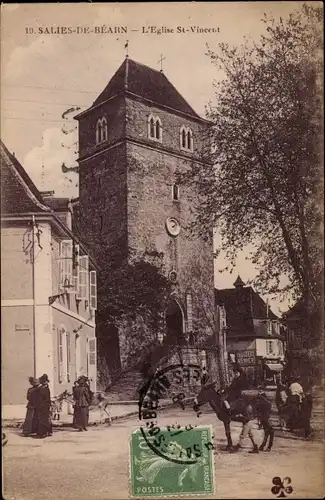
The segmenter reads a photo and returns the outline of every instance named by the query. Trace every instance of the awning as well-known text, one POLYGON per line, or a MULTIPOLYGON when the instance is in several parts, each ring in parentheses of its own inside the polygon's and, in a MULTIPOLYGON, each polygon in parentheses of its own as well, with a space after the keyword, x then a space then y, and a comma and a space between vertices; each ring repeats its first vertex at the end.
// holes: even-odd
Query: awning
POLYGON ((280 363, 269 363, 271 364, 266 363, 267 368, 271 370, 271 371, 280 372, 283 370, 284 366, 280 363))

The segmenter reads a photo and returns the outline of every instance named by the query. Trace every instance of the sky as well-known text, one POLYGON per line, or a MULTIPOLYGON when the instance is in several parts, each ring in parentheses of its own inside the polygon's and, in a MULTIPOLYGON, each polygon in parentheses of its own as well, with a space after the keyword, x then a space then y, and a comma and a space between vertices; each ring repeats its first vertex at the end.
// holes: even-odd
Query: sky
MULTIPOLYGON (((2 35, 1 70, 1 138, 10 151, 14 153, 40 190, 54 190, 56 196, 78 197, 77 178, 76 174, 64 175, 61 170, 62 163, 70 167, 76 165, 77 151, 77 122, 72 118, 76 113, 71 112, 62 119, 62 113, 71 108, 87 109, 105 87, 126 56, 125 43, 129 45, 128 51, 131 58, 156 69, 160 69, 159 59, 163 53, 163 72, 188 102, 201 116, 205 116, 205 106, 214 99, 213 80, 221 79, 206 54, 207 45, 212 49, 216 49, 219 42, 226 42, 232 45, 240 45, 246 37, 257 41, 266 28, 261 21, 264 13, 285 18, 303 2, 206 2, 175 3, 69 4, 14 4, 2 5, 1 27, 2 35), (211 32, 197 33, 197 28, 209 28, 211 32), (119 27, 126 27, 127 33, 115 33, 119 27)), ((221 256, 216 263, 215 281, 218 288, 232 287, 238 273, 246 283, 256 272, 253 265, 246 259, 247 251, 238 258, 234 273, 219 272, 227 264, 221 256)), ((286 310, 291 303, 287 301, 282 303, 276 298, 270 298, 271 308, 278 314, 286 310)))

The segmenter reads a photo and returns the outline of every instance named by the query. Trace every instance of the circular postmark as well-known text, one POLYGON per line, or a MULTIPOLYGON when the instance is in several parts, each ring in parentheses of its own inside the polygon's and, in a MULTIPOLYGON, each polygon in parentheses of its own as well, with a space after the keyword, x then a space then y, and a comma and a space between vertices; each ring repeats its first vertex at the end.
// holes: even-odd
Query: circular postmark
POLYGON ((139 419, 144 421, 145 425, 140 427, 140 432, 148 447, 158 456, 176 464, 189 465, 197 464, 205 460, 205 454, 214 448, 209 434, 203 429, 196 425, 168 425, 161 429, 157 423, 157 418, 160 400, 168 398, 184 410, 186 401, 185 386, 192 388, 192 393, 200 389, 201 369, 199 365, 193 364, 179 364, 171 365, 158 371, 140 388, 139 407, 139 419))

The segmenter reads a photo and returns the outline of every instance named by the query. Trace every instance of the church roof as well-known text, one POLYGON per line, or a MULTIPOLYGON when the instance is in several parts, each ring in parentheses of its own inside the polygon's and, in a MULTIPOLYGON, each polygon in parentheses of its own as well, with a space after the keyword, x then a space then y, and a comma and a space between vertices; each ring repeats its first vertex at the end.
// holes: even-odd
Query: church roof
POLYGON ((13 214, 31 212, 50 212, 51 210, 44 202, 41 194, 25 170, 13 154, 10 153, 1 140, 0 144, 1 164, 1 210, 2 214, 13 214))
POLYGON ((168 107, 194 117, 202 119, 185 100, 163 73, 133 60, 127 57, 111 79, 108 84, 92 105, 90 109, 95 106, 104 102, 114 96, 124 92, 129 92, 160 105, 168 107))

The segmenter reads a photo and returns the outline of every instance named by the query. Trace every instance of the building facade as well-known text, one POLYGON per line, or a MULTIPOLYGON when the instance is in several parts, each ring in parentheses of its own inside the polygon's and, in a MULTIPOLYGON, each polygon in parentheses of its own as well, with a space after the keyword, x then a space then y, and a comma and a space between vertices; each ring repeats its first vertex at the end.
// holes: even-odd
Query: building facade
POLYGON ((51 393, 54 396, 70 388, 78 376, 84 374, 90 376, 92 387, 96 391, 96 351, 95 314, 97 306, 96 269, 86 250, 77 240, 71 230, 71 219, 68 208, 68 200, 50 200, 42 196, 18 161, 1 142, 2 209, 1 214, 1 289, 2 333, 2 402, 4 415, 10 417, 25 403, 29 376, 41 376, 44 372, 49 376, 51 393), (59 204, 61 208, 58 215, 54 208, 59 204))
MULTIPOLYGON (((169 302, 164 311, 164 324, 156 340, 166 339, 172 344, 177 337, 180 343, 184 340, 194 339, 207 333, 208 328, 203 319, 202 303, 203 296, 208 315, 213 315, 214 301, 212 232, 205 240, 192 236, 189 229, 197 199, 194 190, 178 184, 178 174, 191 165, 202 161, 208 123, 196 113, 162 73, 127 58, 90 108, 75 117, 79 124, 79 172, 80 176, 79 201, 79 231, 88 242, 101 242, 100 248, 96 246, 90 247, 99 263, 106 254, 112 257, 118 252, 131 261, 133 257, 147 259, 151 254, 160 256, 164 274, 170 281, 172 288, 169 302), (193 275, 199 276, 200 284, 195 283, 193 275)), ((118 329, 118 339, 121 367, 127 367, 134 347, 128 340, 133 326, 129 325, 118 329)))
POLYGON ((252 287, 244 285, 239 275, 232 289, 215 290, 216 302, 223 310, 223 327, 224 343, 230 364, 237 363, 246 371, 249 380, 252 384, 257 385, 262 382, 273 382, 280 377, 284 367, 285 351, 284 338, 281 334, 280 320, 252 287))

